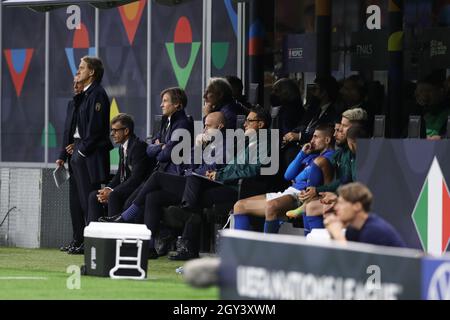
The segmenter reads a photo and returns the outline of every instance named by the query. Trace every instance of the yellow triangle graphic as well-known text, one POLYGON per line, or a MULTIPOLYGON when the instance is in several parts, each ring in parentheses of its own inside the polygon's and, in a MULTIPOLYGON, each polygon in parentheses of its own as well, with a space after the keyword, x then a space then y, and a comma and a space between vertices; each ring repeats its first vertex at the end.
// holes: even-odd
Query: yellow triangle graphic
POLYGON ((119 108, 117 102, 115 98, 114 97, 111 103, 110 110, 110 121, 116 116, 120 113, 119 108))
MULTIPOLYGON (((120 113, 119 108, 117 102, 115 98, 113 98, 111 103, 110 110, 110 121, 116 116, 120 113)), ((118 148, 114 148, 114 149, 110 151, 110 164, 113 165, 118 165, 119 163, 119 157, 118 148)))

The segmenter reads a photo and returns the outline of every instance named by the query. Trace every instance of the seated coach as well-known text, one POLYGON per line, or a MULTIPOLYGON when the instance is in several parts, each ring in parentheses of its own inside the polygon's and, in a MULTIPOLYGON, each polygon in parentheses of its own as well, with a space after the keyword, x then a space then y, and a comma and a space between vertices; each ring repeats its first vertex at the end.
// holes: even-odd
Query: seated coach
POLYGON ((107 213, 108 216, 113 216, 122 212, 125 202, 139 185, 144 182, 152 170, 155 164, 155 160, 148 157, 146 154, 147 143, 139 139, 134 133, 134 123, 133 119, 129 114, 121 113, 111 120, 111 136, 115 144, 120 144, 119 153, 120 158, 118 170, 111 181, 105 188, 91 192, 89 197, 88 218, 88 222, 96 221, 107 213))

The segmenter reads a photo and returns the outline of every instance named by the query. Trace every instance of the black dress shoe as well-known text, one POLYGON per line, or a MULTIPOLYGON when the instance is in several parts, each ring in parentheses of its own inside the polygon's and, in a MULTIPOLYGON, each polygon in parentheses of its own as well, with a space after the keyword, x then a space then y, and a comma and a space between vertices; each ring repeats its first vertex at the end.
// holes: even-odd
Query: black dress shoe
MULTIPOLYGON (((74 240, 73 239, 70 243, 61 247, 60 246, 60 251, 65 252, 69 251, 73 246, 77 245, 77 242, 74 240)), ((79 243, 78 244, 79 246, 79 243)))
POLYGON ((148 259, 152 259, 153 260, 158 258, 159 256, 155 248, 150 248, 149 251, 148 255, 148 259))
POLYGON ((113 222, 120 223, 125 222, 120 214, 119 215, 103 217, 101 217, 97 220, 100 222, 113 222))
POLYGON ((82 244, 78 246, 74 246, 66 252, 69 254, 84 254, 84 243, 80 243, 82 244))
POLYGON ((181 238, 180 237, 177 241, 177 251, 173 253, 169 254, 168 258, 171 260, 180 261, 184 261, 199 258, 199 255, 198 250, 194 250, 193 246, 191 242, 185 239, 181 238))
POLYGON ((157 252, 159 256, 163 256, 167 255, 170 250, 175 243, 176 239, 172 234, 168 233, 164 234, 160 234, 155 240, 155 249, 157 252))

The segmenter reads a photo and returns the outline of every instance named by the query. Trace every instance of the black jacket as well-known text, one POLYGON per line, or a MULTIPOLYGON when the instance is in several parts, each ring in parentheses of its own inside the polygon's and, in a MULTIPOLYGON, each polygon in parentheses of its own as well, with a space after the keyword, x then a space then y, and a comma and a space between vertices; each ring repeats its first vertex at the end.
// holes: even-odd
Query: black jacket
POLYGON ((133 135, 128 139, 127 156, 125 160, 125 178, 124 182, 120 183, 120 173, 122 172, 123 162, 123 155, 122 148, 119 149, 120 158, 118 171, 117 172, 107 187, 113 188, 115 192, 127 197, 143 182, 147 179, 154 166, 154 159, 150 159, 146 154, 147 143, 141 140, 137 136, 133 135))
POLYGON ((300 144, 308 143, 311 139, 317 126, 323 124, 334 124, 336 120, 338 120, 339 115, 337 114, 333 103, 327 107, 325 112, 321 115, 321 108, 317 107, 307 110, 307 111, 301 125, 293 131, 301 133, 300 144))
POLYGON ((65 121, 64 132, 62 141, 62 145, 60 151, 58 159, 60 159, 67 162, 69 155, 67 153, 65 148, 74 141, 73 137, 75 129, 75 124, 72 124, 75 109, 76 111, 82 100, 83 96, 82 94, 78 94, 73 97, 73 99, 68 102, 66 117, 65 121))
POLYGON ((190 135, 190 145, 192 145, 193 137, 193 123, 187 116, 184 110, 178 110, 171 117, 169 128, 166 130, 168 118, 164 116, 162 120, 160 132, 155 137, 152 144, 148 146, 147 151, 148 157, 155 158, 158 163, 158 170, 161 171, 174 174, 182 175, 183 171, 183 165, 177 165, 172 162, 171 155, 173 147, 182 141, 182 139, 178 140, 172 139, 172 135, 176 129, 184 129, 188 131, 190 135), (153 144, 157 140, 166 145, 163 150, 161 145, 157 145, 153 144))
POLYGON ((109 152, 113 147, 109 137, 110 129, 109 123, 110 119, 110 104, 108 96, 102 86, 95 81, 83 94, 82 92, 83 97, 78 109, 78 128, 81 139, 80 143, 79 150, 86 158, 86 163, 91 184, 107 182, 109 178, 110 167, 109 152))

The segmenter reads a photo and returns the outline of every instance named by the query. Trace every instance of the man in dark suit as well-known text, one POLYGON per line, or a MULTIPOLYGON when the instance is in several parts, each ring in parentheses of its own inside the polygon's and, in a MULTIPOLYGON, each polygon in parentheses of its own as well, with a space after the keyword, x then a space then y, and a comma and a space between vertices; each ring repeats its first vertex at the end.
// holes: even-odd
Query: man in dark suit
MULTIPOLYGON (((78 81, 84 87, 77 100, 72 111, 70 125, 65 131, 69 131, 69 137, 74 142, 66 146, 66 151, 70 156, 71 177, 74 188, 71 188, 71 199, 75 202, 71 207, 71 213, 74 232, 74 241, 61 249, 71 254, 84 254, 83 235, 84 228, 87 222, 88 212, 88 197, 92 191, 100 189, 100 184, 108 181, 110 172, 109 153, 113 146, 109 138, 109 128, 110 106, 109 98, 101 84, 104 70, 102 62, 98 57, 85 56, 81 60, 76 76, 78 81)), ((57 161, 57 165, 61 165, 61 161, 57 161)))
POLYGON ((105 215, 105 208, 109 216, 113 216, 119 214, 123 211, 125 202, 140 184, 146 180, 153 169, 156 161, 146 156, 147 143, 139 139, 134 133, 134 122, 131 116, 124 113, 120 113, 111 120, 111 136, 115 144, 120 144, 119 153, 120 158, 118 170, 109 184, 104 188, 97 191, 92 191, 89 197, 88 218, 88 223, 92 221, 97 221, 100 217, 105 215))
MULTIPOLYGON (((157 168, 146 181, 131 196, 134 199, 123 213, 112 217, 103 217, 98 220, 102 222, 135 222, 142 218, 147 194, 156 188, 159 188, 158 176, 166 176, 162 173, 169 174, 172 176, 169 183, 169 178, 165 178, 164 182, 169 184, 172 191, 176 190, 180 188, 180 184, 185 168, 184 163, 175 164, 172 158, 172 152, 173 148, 183 141, 184 137, 181 141, 175 137, 178 133, 183 132, 188 133, 189 139, 192 139, 193 133, 193 124, 184 111, 187 104, 187 97, 185 91, 180 88, 169 88, 162 91, 160 95, 162 100, 161 105, 163 116, 160 132, 156 136, 147 148, 147 156, 158 160, 157 168)), ((154 228, 149 228, 152 232, 152 242, 156 233, 154 228)), ((150 245, 154 252, 153 242, 150 245)))
POLYGON ((69 180, 69 187, 70 191, 69 198, 69 202, 73 231, 73 238, 72 242, 61 247, 61 251, 67 251, 74 245, 82 242, 83 234, 79 232, 82 231, 83 220, 81 216, 76 213, 82 210, 78 198, 78 194, 73 174, 72 168, 70 164, 70 159, 73 153, 75 128, 76 124, 74 120, 74 113, 76 109, 77 111, 82 99, 83 86, 81 82, 79 82, 76 76, 73 81, 73 88, 74 96, 68 103, 62 147, 58 159, 56 162, 57 166, 63 166, 66 161, 69 165, 69 171, 71 176, 69 180))
POLYGON ((311 86, 311 96, 308 102, 306 113, 300 125, 291 132, 284 135, 283 140, 283 146, 287 145, 291 143, 299 143, 302 145, 310 141, 317 125, 332 123, 333 125, 340 116, 340 115, 336 113, 335 104, 338 94, 338 84, 335 78, 331 76, 325 76, 323 77, 317 77, 314 81, 314 85, 311 86))

